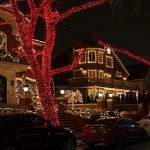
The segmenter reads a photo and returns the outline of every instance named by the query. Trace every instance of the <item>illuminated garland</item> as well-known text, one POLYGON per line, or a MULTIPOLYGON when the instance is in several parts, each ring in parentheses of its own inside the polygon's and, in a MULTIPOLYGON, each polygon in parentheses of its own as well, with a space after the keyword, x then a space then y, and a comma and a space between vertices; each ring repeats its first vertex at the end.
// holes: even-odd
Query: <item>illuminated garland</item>
POLYGON ((98 40, 98 43, 103 46, 105 47, 109 47, 115 51, 116 52, 127 55, 132 58, 142 62, 150 66, 150 61, 141 57, 130 52, 126 49, 117 48, 101 40, 98 40))
POLYGON ((100 5, 107 2, 109 0, 96 0, 98 1, 93 1, 86 4, 80 5, 82 6, 74 7, 68 11, 62 14, 58 17, 55 19, 55 24, 56 24, 63 19, 65 19, 65 18, 70 16, 75 13, 80 11, 86 9, 99 5, 100 5))
MULTIPOLYGON (((17 26, 22 45, 22 52, 19 52, 21 56, 23 53, 28 62, 31 68, 34 75, 34 77, 37 83, 38 91, 43 111, 43 114, 46 120, 51 120, 54 125, 59 125, 58 117, 56 112, 55 109, 54 99, 53 98, 51 86, 52 76, 59 73, 73 69, 78 63, 84 53, 84 51, 81 52, 75 59, 71 65, 53 70, 51 67, 52 67, 51 60, 52 52, 54 47, 56 31, 55 30, 56 24, 61 20, 75 13, 85 9, 99 5, 106 2, 108 0, 96 0, 80 6, 72 8, 70 10, 63 14, 59 14, 59 12, 57 11, 52 11, 51 5, 53 1, 51 0, 43 0, 41 4, 38 6, 35 5, 34 0, 27 0, 28 5, 30 10, 30 13, 25 16, 21 14, 17 2, 17 0, 10 0, 9 3, 11 4, 12 8, 9 7, 9 11, 13 15, 16 20, 16 26, 17 26), (33 40, 37 19, 38 17, 42 17, 45 19, 46 25, 46 40, 42 54, 42 67, 41 69, 41 64, 39 65, 37 60, 35 51, 33 50, 32 43, 32 38, 33 40), (43 11, 43 14, 40 13, 43 11)), ((4 24, 3 21, 0 25, 4 24)), ((6 23, 13 21, 11 20, 6 23)), ((5 7, 5 10, 3 9, 4 12, 6 9, 5 7)))
POLYGON ((37 113, 40 113, 42 109, 41 108, 41 103, 40 103, 38 95, 36 86, 36 82, 32 82, 24 78, 22 80, 21 78, 17 80, 16 83, 16 90, 15 88, 16 92, 16 100, 17 104, 19 104, 20 98, 26 96, 26 95, 30 95, 31 99, 32 97, 32 101, 31 105, 32 105, 34 109, 33 111, 37 113), (28 87, 28 91, 25 92, 24 89, 24 87, 28 87))
MULTIPOLYGON (((29 64, 31 68, 34 75, 34 77, 37 83, 38 91, 41 104, 42 105, 43 115, 45 119, 49 120, 55 125, 59 125, 59 122, 55 107, 51 86, 52 76, 56 74, 61 73, 65 71, 73 69, 78 63, 79 59, 81 59, 82 55, 83 55, 84 51, 81 52, 71 65, 53 70, 51 62, 52 58, 51 58, 54 45, 55 41, 55 37, 56 33, 55 28, 57 23, 63 19, 77 12, 105 3, 108 0, 101 0, 93 1, 83 5, 76 7, 72 8, 68 11, 62 14, 59 14, 58 11, 53 12, 51 6, 51 2, 52 4, 53 0, 43 0, 39 7, 35 5, 34 0, 27 0, 30 9, 30 13, 28 15, 24 16, 21 14, 19 8, 17 4, 17 0, 11 0, 8 2, 12 5, 11 11, 9 10, 7 11, 11 12, 15 19, 15 22, 18 30, 19 36, 21 40, 23 53, 29 64), (40 63, 39 65, 36 57, 36 54, 33 49, 32 40, 34 36, 34 33, 38 17, 42 17, 45 19, 46 25, 46 40, 43 52, 42 53, 42 68, 40 63), (45 13, 41 14, 42 10, 45 13)), ((0 25, 4 25, 4 22, 1 22, 0 25)), ((11 20, 6 23, 11 22, 14 20, 11 20)))
POLYGON ((10 52, 6 52, 3 54, 4 53, 0 53, 0 57, 2 60, 8 57, 12 60, 14 61, 12 62, 16 62, 19 63, 19 62, 21 58, 22 57, 17 56, 19 57, 14 57, 10 52))

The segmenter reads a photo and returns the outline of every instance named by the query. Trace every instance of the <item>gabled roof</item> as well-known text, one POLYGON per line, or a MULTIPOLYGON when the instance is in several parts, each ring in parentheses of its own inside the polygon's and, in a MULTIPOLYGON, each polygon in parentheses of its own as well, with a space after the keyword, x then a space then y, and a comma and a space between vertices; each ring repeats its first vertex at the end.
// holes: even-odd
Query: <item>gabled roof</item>
POLYGON ((150 66, 149 66, 145 64, 134 64, 136 65, 132 65, 126 66, 126 67, 130 75, 129 78, 131 80, 140 79, 144 79, 146 75, 146 72, 147 74, 149 67, 150 69, 150 66))
MULTIPOLYGON (((74 47, 74 49, 89 48, 100 48, 104 49, 104 47, 102 45, 98 44, 98 42, 94 39, 93 35, 89 34, 85 40, 83 41, 78 45, 74 47)), ((120 59, 119 58, 115 52, 111 49, 113 55, 116 59, 127 75, 129 76, 129 74, 127 70, 120 59)))
POLYGON ((86 37, 88 38, 86 38, 82 41, 76 45, 75 44, 74 49, 87 48, 104 48, 100 46, 94 38, 93 35, 90 34, 86 37))
POLYGON ((122 62, 117 55, 113 50, 111 50, 113 55, 117 60, 121 66, 127 74, 129 76, 130 75, 128 71, 122 62))

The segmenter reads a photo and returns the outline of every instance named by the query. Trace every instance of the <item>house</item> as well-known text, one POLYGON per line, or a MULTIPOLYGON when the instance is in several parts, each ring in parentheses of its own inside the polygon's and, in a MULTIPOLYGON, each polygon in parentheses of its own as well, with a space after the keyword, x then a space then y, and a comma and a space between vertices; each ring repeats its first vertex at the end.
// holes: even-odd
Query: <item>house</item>
MULTIPOLYGON (((80 90, 83 96, 88 97, 86 96, 102 94, 104 95, 109 94, 114 94, 116 95, 125 93, 131 91, 137 90, 137 88, 133 83, 128 81, 129 75, 129 74, 123 63, 121 61, 115 52, 108 47, 103 47, 99 45, 98 44, 90 35, 86 39, 72 49, 72 57, 67 58, 69 59, 73 58, 78 55, 79 52, 86 48, 86 51, 84 55, 79 62, 79 63, 76 68, 73 69, 72 74, 72 78, 70 75, 70 77, 66 83, 71 90, 80 90)), ((64 80, 66 73, 62 79, 64 80)), ((59 62, 59 59, 57 59, 57 62, 59 62)), ((56 87, 58 87, 57 84, 56 83, 56 87)), ((66 61, 66 56, 65 59, 66 61)))
MULTIPOLYGON (((17 54, 18 53, 13 52, 13 49, 21 49, 21 44, 19 40, 18 32, 15 23, 10 23, 12 24, 1 25, 0 28, 0 105, 7 106, 20 105, 21 103, 25 106, 27 101, 22 102, 20 101, 24 98, 30 97, 29 91, 27 90, 34 91, 35 91, 35 81, 33 77, 31 72, 30 67, 25 59, 17 54), (29 89, 25 88, 27 85, 29 89), (26 90, 28 91, 23 91, 26 90)), ((12 19, 12 15, 10 13, 1 10, 0 13, 0 21, 7 21, 12 19)), ((36 50, 43 48, 44 43, 40 41, 34 39, 33 42, 33 48, 36 50)), ((5 5, 6 9, 10 9, 9 5, 5 5)))

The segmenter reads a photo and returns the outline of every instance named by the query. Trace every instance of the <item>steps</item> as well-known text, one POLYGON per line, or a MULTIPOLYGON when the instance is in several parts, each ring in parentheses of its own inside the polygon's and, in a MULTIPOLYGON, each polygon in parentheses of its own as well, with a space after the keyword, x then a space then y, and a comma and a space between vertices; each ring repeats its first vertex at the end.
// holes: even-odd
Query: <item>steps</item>
POLYGON ((73 121, 72 121, 64 115, 63 114, 58 112, 58 116, 59 120, 61 126, 64 127, 74 130, 75 133, 80 132, 81 132, 82 128, 82 127, 78 125, 78 124, 73 121))

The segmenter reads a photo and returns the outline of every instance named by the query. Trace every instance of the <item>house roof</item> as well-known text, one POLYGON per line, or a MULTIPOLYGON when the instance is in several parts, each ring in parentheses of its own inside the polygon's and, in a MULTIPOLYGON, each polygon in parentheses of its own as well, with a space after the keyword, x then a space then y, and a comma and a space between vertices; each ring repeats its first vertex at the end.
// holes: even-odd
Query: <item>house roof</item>
POLYGON ((144 79, 147 72, 148 72, 149 66, 145 64, 135 64, 137 65, 132 65, 126 66, 126 68, 128 71, 130 75, 129 78, 131 80, 140 79, 144 79))
POLYGON ((74 49, 87 48, 94 48, 92 47, 97 48, 103 48, 103 46, 99 45, 92 35, 90 33, 84 40, 79 43, 75 45, 74 44, 74 49))

